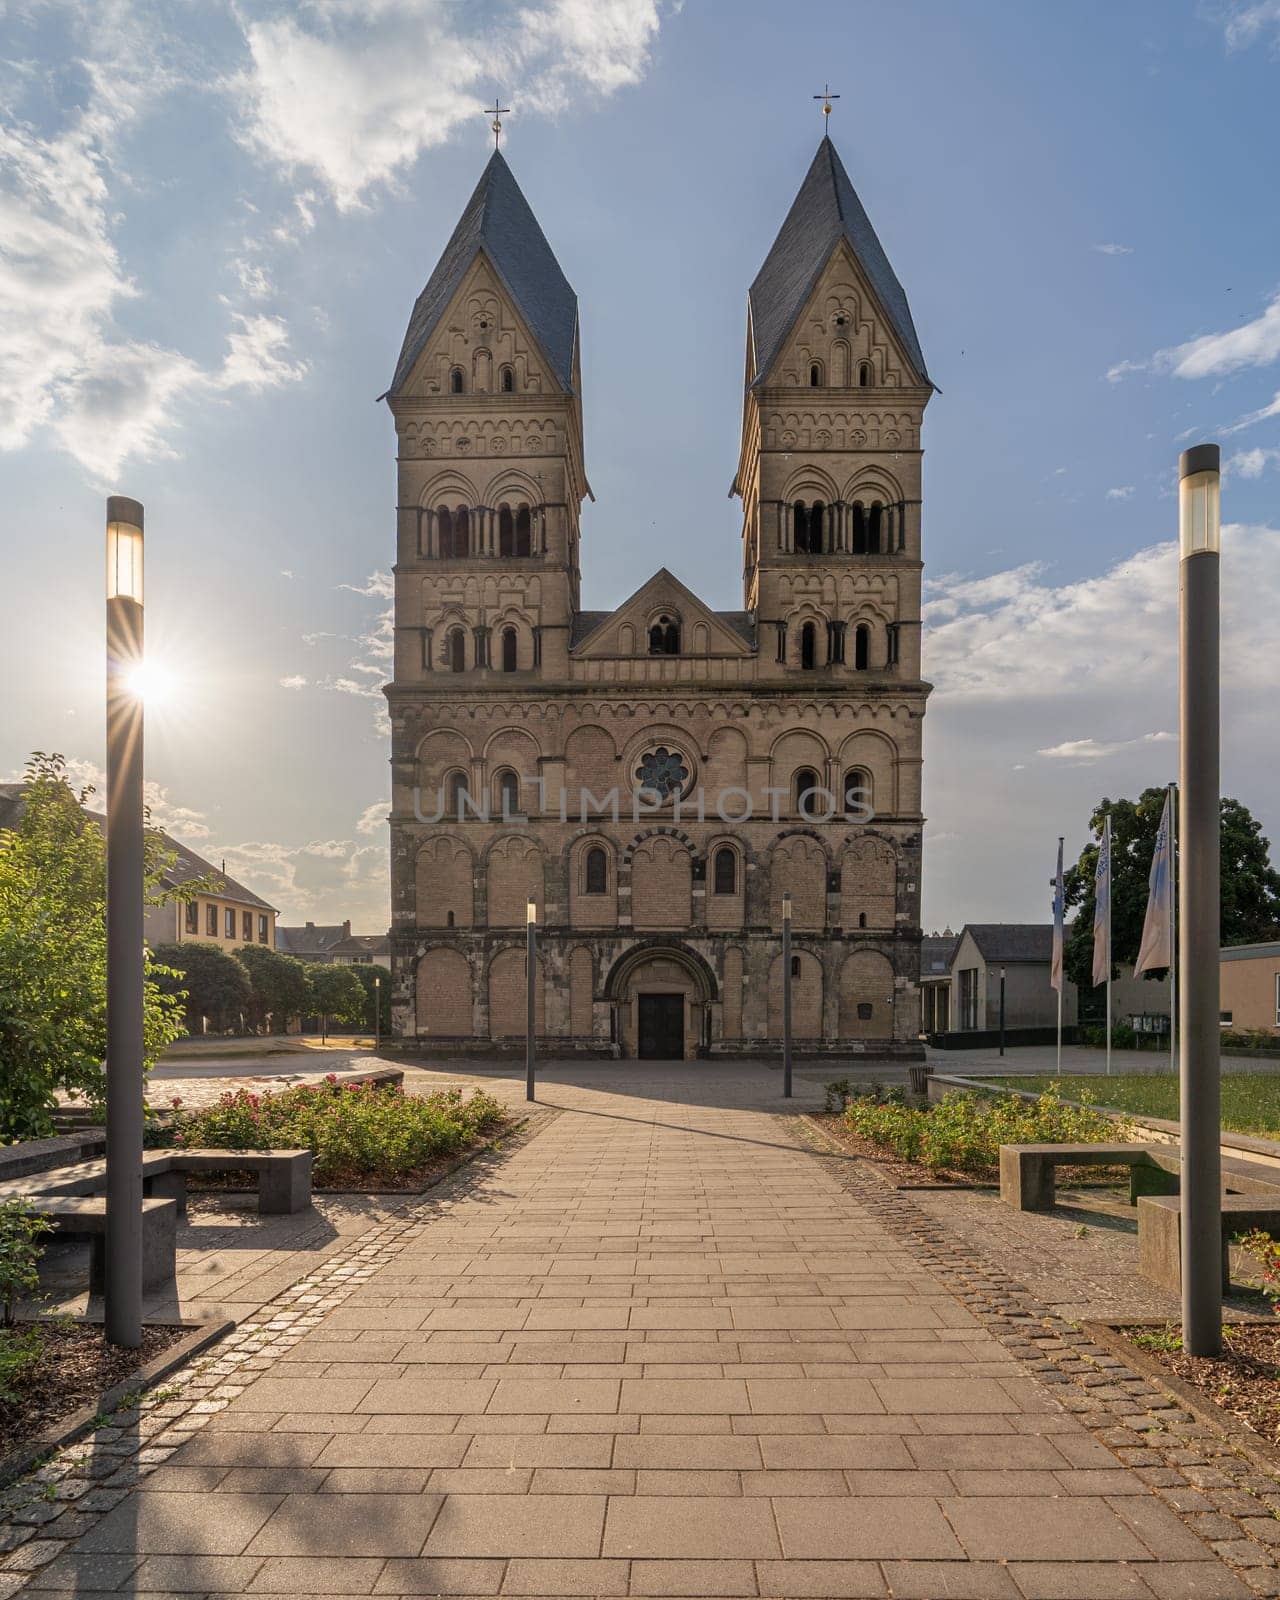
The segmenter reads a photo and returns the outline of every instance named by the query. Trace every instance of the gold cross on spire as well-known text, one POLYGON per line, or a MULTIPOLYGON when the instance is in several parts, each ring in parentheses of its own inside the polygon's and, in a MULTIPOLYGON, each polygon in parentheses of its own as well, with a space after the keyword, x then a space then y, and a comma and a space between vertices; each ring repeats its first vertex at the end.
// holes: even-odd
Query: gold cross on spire
POLYGON ((825 84, 823 93, 812 96, 813 100, 823 100, 824 129, 833 109, 831 102, 841 97, 839 94, 830 91, 829 84, 825 84))
POLYGON ((493 108, 482 108, 485 115, 493 117, 491 125, 495 140, 495 152, 499 147, 499 143, 502 130, 501 116, 510 113, 510 108, 500 107, 499 98, 495 93, 495 103, 493 108))

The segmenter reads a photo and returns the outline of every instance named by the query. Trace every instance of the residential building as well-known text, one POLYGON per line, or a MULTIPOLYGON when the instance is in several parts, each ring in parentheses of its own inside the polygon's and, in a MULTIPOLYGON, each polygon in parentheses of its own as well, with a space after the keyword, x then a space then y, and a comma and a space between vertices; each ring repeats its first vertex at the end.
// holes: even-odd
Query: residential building
POLYGON ((307 921, 303 927, 279 927, 278 932, 278 948, 283 952, 305 961, 349 965, 390 964, 390 939, 388 934, 352 935, 350 919, 339 924, 325 925, 307 921))

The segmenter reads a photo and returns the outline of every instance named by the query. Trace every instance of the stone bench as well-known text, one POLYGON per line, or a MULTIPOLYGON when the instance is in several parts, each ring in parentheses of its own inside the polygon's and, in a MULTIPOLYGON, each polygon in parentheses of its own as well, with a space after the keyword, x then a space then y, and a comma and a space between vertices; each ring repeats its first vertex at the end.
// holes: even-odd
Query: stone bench
MULTIPOLYGON (((86 1237, 90 1240, 90 1294, 101 1294, 104 1288, 107 1204, 104 1196, 56 1196, 47 1194, 24 1196, 30 1210, 36 1215, 50 1221, 58 1234, 71 1238, 86 1237)), ((172 1198, 144 1198, 142 1205, 142 1259, 143 1291, 146 1296, 176 1296, 175 1251, 177 1207, 172 1198)))
POLYGON ((1089 1167, 1110 1167, 1124 1165, 1146 1168, 1157 1167, 1154 1154, 1162 1148, 1157 1145, 1126 1143, 1100 1144, 1047 1144, 1000 1145, 1000 1196, 1002 1201, 1021 1211, 1048 1211, 1054 1206, 1056 1170, 1058 1166, 1089 1167))
MULTIPOLYGON (((1181 1222, 1180 1197, 1175 1195, 1147 1196, 1138 1199, 1139 1271, 1146 1279, 1177 1294, 1181 1292, 1181 1222)), ((1229 1239, 1236 1234, 1258 1229, 1274 1236, 1280 1236, 1280 1195, 1279 1191, 1269 1203, 1260 1195, 1227 1195, 1221 1201, 1223 1291, 1227 1291, 1230 1283, 1229 1239)))
MULTIPOLYGON (((312 1152, 304 1149, 288 1150, 165 1149, 144 1151, 142 1164, 143 1190, 146 1196, 173 1200, 179 1216, 186 1216, 186 1175, 195 1172, 251 1171, 257 1178, 259 1215, 293 1214, 311 1207, 312 1152)), ((91 1161, 0 1185, 0 1198, 30 1199, 41 1196, 93 1196, 103 1194, 106 1184, 106 1161, 91 1161)))
MULTIPOLYGON (((1000 1199, 1022 1211, 1051 1210, 1055 1200, 1055 1171, 1058 1166, 1089 1167, 1128 1166, 1130 1170, 1130 1204, 1136 1204, 1141 1196, 1178 1194, 1181 1159, 1179 1147, 1166 1144, 1117 1143, 1113 1144, 1071 1144, 1001 1145, 1000 1150, 1000 1199)), ((1280 1167, 1238 1158, 1221 1157, 1222 1196, 1263 1195, 1280 1191, 1280 1167)))

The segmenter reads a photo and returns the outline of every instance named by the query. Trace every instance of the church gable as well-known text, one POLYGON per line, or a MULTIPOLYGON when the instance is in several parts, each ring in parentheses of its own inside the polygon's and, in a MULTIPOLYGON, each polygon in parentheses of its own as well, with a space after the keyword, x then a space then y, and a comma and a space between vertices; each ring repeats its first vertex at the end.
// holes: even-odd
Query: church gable
POLYGON ((408 397, 447 394, 460 373, 462 395, 509 392, 522 395, 557 392, 560 386, 537 342, 488 258, 481 250, 442 314, 404 381, 400 393, 408 397))
POLYGON ((837 242, 794 324, 781 343, 766 378, 771 384, 795 387, 850 388, 915 387, 926 381, 915 371, 889 319, 885 315, 862 268, 846 240, 837 242))
POLYGON ((752 652, 746 641, 665 568, 661 569, 621 606, 599 623, 577 647, 573 654, 582 659, 616 656, 646 656, 652 653, 749 656, 752 652))

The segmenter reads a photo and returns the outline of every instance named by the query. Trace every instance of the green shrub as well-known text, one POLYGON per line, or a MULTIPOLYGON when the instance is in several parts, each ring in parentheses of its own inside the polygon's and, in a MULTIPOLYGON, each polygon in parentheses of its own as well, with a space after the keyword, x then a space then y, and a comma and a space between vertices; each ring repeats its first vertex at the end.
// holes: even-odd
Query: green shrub
POLYGON ((1221 1043, 1224 1048, 1241 1049, 1255 1051, 1274 1051, 1280 1047, 1280 1036, 1265 1028, 1258 1029, 1232 1029, 1224 1030, 1221 1035, 1221 1043))
POLYGON ((829 1082, 824 1086, 825 1096, 825 1112, 832 1113, 844 1110, 854 1093, 854 1087, 851 1079, 844 1078, 829 1082))
POLYGON ((923 1163, 932 1171, 955 1171, 984 1176, 997 1170, 1001 1143, 1097 1143, 1118 1137, 1114 1123, 1090 1106, 1077 1107, 1063 1104, 1055 1087, 1049 1087, 1034 1102, 1011 1096, 988 1097, 967 1091, 949 1091, 939 1102, 919 1107, 854 1099, 843 1114, 849 1130, 904 1160, 923 1163))
POLYGON ((42 1352, 42 1342, 38 1330, 0 1327, 0 1406, 12 1405, 20 1399, 20 1389, 39 1364, 42 1352))
POLYGON ((1235 1243, 1258 1263, 1262 1281, 1262 1291, 1271 1302, 1273 1310, 1280 1314, 1280 1244, 1262 1229, 1255 1229, 1247 1233, 1235 1237, 1235 1243))
MULTIPOLYGON (((1140 1048, 1148 1035, 1144 1035, 1141 1040, 1129 1023, 1116 1023, 1112 1029, 1112 1049, 1130 1050, 1140 1048)), ((1106 1049, 1106 1031, 1105 1024, 1082 1026, 1080 1033, 1080 1038, 1083 1045, 1090 1048, 1106 1049)))
POLYGON ((12 1327, 14 1305, 24 1295, 34 1293, 38 1288, 38 1267, 42 1249, 38 1242, 42 1235, 51 1230, 52 1223, 35 1215, 23 1200, 0 1201, 0 1326, 12 1327))
POLYGON ((412 1097, 397 1087, 356 1084, 340 1086, 332 1075, 321 1084, 259 1094, 244 1089, 224 1095, 213 1107, 186 1115, 178 1126, 177 1143, 188 1148, 257 1149, 309 1148, 314 1156, 313 1176, 317 1183, 329 1185, 401 1179, 437 1158, 468 1147, 482 1134, 501 1125, 507 1116, 500 1102, 478 1090, 465 1100, 457 1089, 412 1097))

